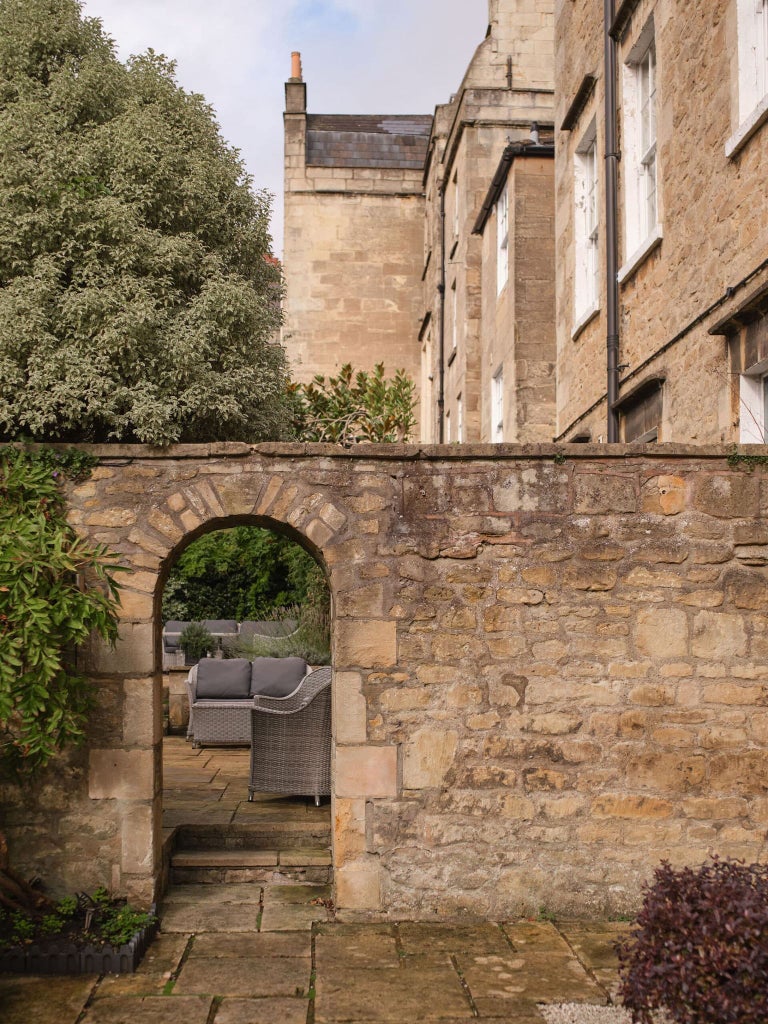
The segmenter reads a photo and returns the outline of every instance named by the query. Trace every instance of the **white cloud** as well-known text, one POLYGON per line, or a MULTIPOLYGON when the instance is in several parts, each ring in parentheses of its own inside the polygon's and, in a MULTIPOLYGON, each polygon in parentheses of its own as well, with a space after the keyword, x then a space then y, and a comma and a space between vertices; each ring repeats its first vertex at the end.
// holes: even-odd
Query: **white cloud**
POLYGON ((488 0, 218 0, 130 0, 84 0, 84 14, 100 18, 116 42, 121 60, 150 47, 176 60, 178 81, 187 90, 203 93, 215 109, 225 138, 240 150, 256 186, 267 188, 276 195, 273 222, 276 253, 282 249, 282 142, 283 83, 290 73, 290 51, 301 50, 310 112, 341 113, 430 113, 457 89, 474 49, 485 36, 488 0))

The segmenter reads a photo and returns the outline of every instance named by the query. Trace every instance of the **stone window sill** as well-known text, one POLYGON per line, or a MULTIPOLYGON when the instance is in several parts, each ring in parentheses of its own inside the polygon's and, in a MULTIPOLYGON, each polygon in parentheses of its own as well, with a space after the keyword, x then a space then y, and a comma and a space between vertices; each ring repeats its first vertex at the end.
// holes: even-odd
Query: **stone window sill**
POLYGON ((725 154, 727 158, 731 159, 737 155, 749 140, 768 119, 768 95, 766 95, 755 108, 748 118, 743 122, 732 136, 725 142, 725 154))
POLYGON ((599 305, 596 303, 591 306, 576 320, 571 333, 571 337, 572 341, 576 341, 577 339, 587 326, 599 313, 600 309, 599 305))
POLYGON ((639 248, 635 250, 627 261, 619 270, 617 274, 617 280, 620 285, 630 278, 648 257, 661 243, 663 235, 662 226, 658 223, 651 233, 639 248))

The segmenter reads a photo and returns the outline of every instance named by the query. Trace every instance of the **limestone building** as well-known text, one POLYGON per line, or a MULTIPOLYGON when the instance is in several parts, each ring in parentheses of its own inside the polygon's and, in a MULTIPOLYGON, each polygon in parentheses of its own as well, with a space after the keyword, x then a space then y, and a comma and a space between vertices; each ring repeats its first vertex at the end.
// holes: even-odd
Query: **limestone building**
POLYGON ((564 440, 681 441, 699 443, 722 441, 763 442, 766 438, 766 398, 768 394, 768 198, 768 4, 763 0, 719 0, 681 5, 668 0, 627 0, 607 7, 583 0, 556 0, 556 90, 558 438, 564 440))
POLYGON ((489 26, 454 96, 431 115, 373 116, 307 114, 306 90, 297 58, 286 86, 285 141, 285 344, 296 380, 336 371, 345 361, 364 369, 382 361, 390 372, 402 366, 416 381, 420 398, 420 438, 426 442, 551 440, 555 420, 553 82, 553 0, 489 0, 489 26))
POLYGON ((357 369, 369 369, 381 361, 389 372, 402 367, 415 379, 418 371, 418 351, 413 341, 419 320, 424 204, 421 177, 431 124, 430 116, 307 114, 307 85, 303 82, 299 54, 293 54, 292 76, 286 84, 285 139, 285 209, 284 270, 286 290, 283 339, 296 380, 309 380, 315 373, 334 374, 347 361, 357 369))

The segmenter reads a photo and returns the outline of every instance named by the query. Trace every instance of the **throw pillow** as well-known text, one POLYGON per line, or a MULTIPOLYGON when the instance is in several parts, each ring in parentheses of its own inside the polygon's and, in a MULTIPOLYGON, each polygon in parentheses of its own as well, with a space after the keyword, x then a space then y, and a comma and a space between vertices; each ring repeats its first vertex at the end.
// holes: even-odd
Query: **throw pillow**
POLYGON ((251 688, 251 695, 264 695, 274 697, 285 697, 294 691, 308 670, 307 664, 302 658, 296 657, 275 658, 265 657, 258 657, 252 663, 251 688))
POLYGON ((251 672, 250 662, 245 659, 207 659, 200 660, 198 665, 196 695, 198 699, 233 699, 248 698, 250 694, 251 672))

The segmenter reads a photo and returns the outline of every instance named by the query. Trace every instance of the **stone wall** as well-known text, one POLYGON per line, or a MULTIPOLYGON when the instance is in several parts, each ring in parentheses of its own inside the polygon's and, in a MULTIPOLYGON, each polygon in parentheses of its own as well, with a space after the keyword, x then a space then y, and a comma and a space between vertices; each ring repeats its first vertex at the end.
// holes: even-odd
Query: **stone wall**
POLYGON ((110 545, 134 571, 124 581, 120 638, 115 652, 94 646, 85 665, 100 694, 87 749, 62 762, 33 787, 0 789, 0 812, 19 871, 42 875, 64 890, 106 883, 141 900, 153 896, 160 876, 161 670, 159 601, 165 576, 184 544, 207 530, 244 523, 276 527, 301 540, 326 567, 333 595, 334 847, 336 902, 347 913, 426 917, 466 914, 512 915, 544 905, 558 912, 626 911, 661 857, 678 864, 699 862, 710 851, 753 859, 764 854, 768 804, 768 588, 768 480, 764 465, 730 464, 721 448, 566 446, 368 447, 349 452, 324 446, 231 445, 151 449, 136 446, 96 448, 100 462, 89 481, 71 488, 72 521, 91 538, 110 545))
MULTIPOLYGON (((764 186, 768 133, 764 125, 736 152, 728 155, 729 142, 739 130, 737 64, 736 3, 732 0, 682 5, 666 0, 643 0, 634 5, 618 41, 617 97, 619 108, 619 264, 626 268, 619 276, 621 399, 650 377, 665 378, 660 440, 699 443, 738 441, 741 410, 725 340, 708 332, 768 284, 766 234, 759 229, 768 215, 768 197, 764 186), (660 241, 631 269, 625 217, 628 191, 636 185, 628 153, 630 129, 623 114, 625 67, 651 18, 654 26, 657 63, 657 180, 660 241)), ((560 128, 588 73, 597 79, 569 131, 557 131, 557 232, 558 438, 586 435, 595 441, 606 435, 606 340, 603 8, 587 0, 558 0, 555 10, 556 128, 560 128), (600 287, 597 315, 579 331, 574 311, 575 153, 594 119, 597 133, 600 287)))

